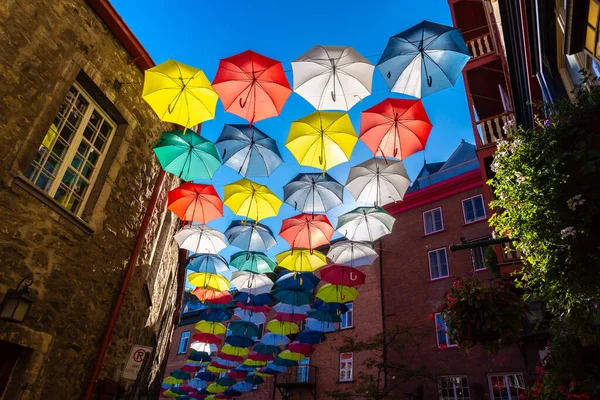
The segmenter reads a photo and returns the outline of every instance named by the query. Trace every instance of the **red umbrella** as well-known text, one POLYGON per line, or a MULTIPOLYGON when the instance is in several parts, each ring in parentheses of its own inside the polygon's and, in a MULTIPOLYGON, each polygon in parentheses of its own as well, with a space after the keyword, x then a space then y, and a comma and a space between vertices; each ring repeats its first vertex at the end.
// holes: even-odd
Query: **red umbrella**
POLYGON ((290 244, 292 248, 306 248, 312 250, 322 245, 329 244, 334 231, 334 229, 325 215, 300 214, 283 220, 280 232, 280 236, 290 244))
POLYGON ((226 369, 228 370, 233 368, 233 367, 229 365, 225 365, 221 364, 217 361, 212 361, 210 365, 213 367, 222 369, 226 369))
POLYGON ((223 216, 223 203, 213 186, 208 185, 189 183, 189 182, 181 185, 168 193, 168 209, 175 213, 182 221, 194 221, 204 223, 223 216))
POLYGON ((188 385, 189 384, 184 384, 178 387, 178 389, 179 389, 186 392, 193 392, 197 391, 197 389, 193 387, 188 385))
POLYGON ((227 291, 216 291, 202 288, 198 287, 192 293, 202 302, 207 302, 213 304, 227 304, 233 299, 232 295, 227 291))
MULTIPOLYGON (((242 362, 244 359, 244 357, 232 355, 220 352, 217 356, 219 358, 221 358, 225 360, 236 362, 242 362)), ((225 368, 230 368, 229 366, 225 368)))
POLYGON ((303 343, 297 341, 293 341, 285 348, 291 352, 298 353, 302 354, 306 356, 309 356, 312 351, 314 350, 313 346, 309 344, 303 343))
POLYGON ((274 319, 279 321, 282 322, 291 322, 295 323, 297 322, 304 321, 307 317, 306 315, 300 314, 299 314, 277 313, 274 317, 274 319))
POLYGON ((398 99, 386 99, 361 113, 361 119, 360 138, 371 150, 376 155, 381 154, 382 156, 403 159, 418 151, 424 150, 427 141, 432 128, 432 125, 420 100, 398 99))
POLYGON ((365 283, 366 274, 360 271, 356 268, 340 264, 334 264, 319 270, 321 280, 328 283, 336 285, 341 285, 351 287, 361 285, 365 283))
POLYGON ((263 354, 255 352, 251 352, 248 357, 248 359, 258 361, 269 361, 274 360, 275 356, 270 354, 263 354))
POLYGON ((246 371, 239 371, 233 370, 228 373, 227 372, 227 377, 231 378, 232 379, 240 379, 245 378, 248 374, 248 372, 246 371))
POLYGON ((238 301, 235 306, 245 310, 253 312, 268 312, 271 310, 270 307, 265 305, 261 306, 246 305, 238 301))
POLYGON ((214 334, 200 332, 193 335, 193 339, 203 343, 214 344, 220 344, 223 340, 218 336, 214 334))
POLYGON ((197 371, 203 367, 201 367, 197 366, 185 365, 180 369, 183 371, 191 373, 195 373, 197 371))
POLYGON ((267 118, 279 115, 287 99, 292 91, 280 62, 249 50, 221 60, 212 87, 217 91, 226 111, 237 115, 247 120, 251 123, 267 118))

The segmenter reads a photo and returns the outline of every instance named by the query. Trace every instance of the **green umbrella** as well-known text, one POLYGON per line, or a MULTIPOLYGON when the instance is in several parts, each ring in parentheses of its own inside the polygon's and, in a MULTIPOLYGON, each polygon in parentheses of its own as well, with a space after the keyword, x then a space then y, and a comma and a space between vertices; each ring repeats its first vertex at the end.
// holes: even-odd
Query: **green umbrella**
POLYGON ((230 332, 234 335, 237 335, 247 337, 257 337, 259 334, 259 327, 255 324, 251 322, 243 321, 231 321, 227 327, 230 332))
POLYGON ((202 179, 206 180, 211 179, 217 170, 222 164, 217 150, 215 144, 203 138, 198 134, 188 129, 185 134, 183 130, 164 132, 163 134, 153 149, 156 154, 161 165, 164 170, 173 174, 186 181, 202 179))
POLYGON ((264 274, 271 273, 276 269, 276 265, 265 253, 245 251, 246 252, 238 252, 231 256, 230 265, 240 271, 247 271, 258 274, 264 274))

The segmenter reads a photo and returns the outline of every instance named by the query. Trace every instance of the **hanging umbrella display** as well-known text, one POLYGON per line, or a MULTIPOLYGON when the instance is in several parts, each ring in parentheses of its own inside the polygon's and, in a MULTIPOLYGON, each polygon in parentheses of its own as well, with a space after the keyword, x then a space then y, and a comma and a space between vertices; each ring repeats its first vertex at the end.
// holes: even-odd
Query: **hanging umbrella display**
POLYGON ((243 363, 244 365, 252 367, 260 367, 264 366, 269 362, 265 361, 255 360, 250 359, 246 359, 243 363))
POLYGON ((328 251, 327 256, 333 263, 349 265, 354 267, 370 265, 377 259, 378 255, 377 253, 369 243, 363 242, 347 241, 340 241, 332 244, 328 251))
POLYGON ((200 288, 196 288, 192 293, 202 302, 207 302, 213 304, 217 304, 221 305, 228 304, 233 298, 231 294, 227 291, 218 291, 207 289, 200 288))
POLYGON ((210 361, 211 359, 210 355, 208 353, 194 350, 192 350, 192 351, 188 356, 188 361, 197 361, 201 362, 210 361))
POLYGON ((315 348, 311 345, 306 343, 303 343, 296 341, 290 343, 287 347, 287 348, 290 352, 302 354, 308 357, 314 349, 315 348))
POLYGON ((241 363, 244 359, 244 357, 242 356, 238 356, 230 354, 222 353, 224 352, 219 352, 218 355, 218 357, 214 359, 220 359, 237 362, 237 363, 241 363))
MULTIPOLYGON (((234 371, 230 371, 226 376, 227 376, 233 379, 240 379, 245 378, 248 374, 249 373, 245 371, 241 371, 233 370, 234 371)), ((250 355, 252 354, 254 353, 250 353, 250 355)))
POLYGON ((238 391, 243 393, 252 391, 254 387, 255 386, 247 382, 239 382, 232 386, 232 388, 238 391))
POLYGON ((278 346, 268 345, 260 343, 254 346, 254 351, 258 353, 265 354, 277 354, 282 351, 280 347, 278 346))
POLYGON ((424 107, 420 100, 402 99, 389 98, 362 112, 361 117, 360 138, 370 149, 376 155, 380 155, 386 158, 397 158, 402 160, 419 151, 424 150, 431 131, 432 126, 424 107))
POLYGON ((180 370, 173 370, 169 375, 181 381, 184 381, 190 379, 190 374, 182 371, 180 370))
POLYGON ((245 348, 233 346, 228 344, 227 344, 222 347, 221 352, 232 355, 239 356, 246 356, 249 354, 249 350, 245 348))
POLYGON ((372 80, 374 66, 351 47, 343 46, 323 46, 317 45, 291 63, 294 77, 294 91, 304 98, 318 110, 348 110, 359 101, 371 94, 372 80))
POLYGON ((276 346, 286 345, 290 343, 290 339, 286 336, 281 334, 273 333, 267 333, 261 338, 260 343, 261 343, 265 345, 276 346))
POLYGON ((225 334, 227 329, 223 324, 217 322, 201 321, 195 324, 195 329, 203 333, 208 333, 217 335, 220 334, 225 334))
POLYGON ((249 354, 248 359, 258 361, 270 361, 274 359, 276 357, 270 354, 265 354, 259 353, 254 351, 249 354))
POLYGON ((235 384, 236 382, 236 380, 226 376, 223 377, 218 379, 216 383, 219 385, 226 386, 231 386, 235 384))
POLYGON ((214 334, 206 333, 201 333, 203 332, 194 334, 192 338, 197 341, 206 343, 211 344, 220 344, 223 340, 218 336, 214 334))
POLYGON ((235 220, 230 225, 224 233, 231 245, 247 251, 252 251, 265 252, 267 251, 277 244, 274 234, 268 226, 249 220, 245 221, 235 220))
POLYGON ((353 287, 365 284, 366 274, 353 267, 339 264, 334 264, 323 268, 319 272, 322 281, 333 284, 353 287))
POLYGON ((385 235, 391 233, 395 218, 379 207, 372 208, 364 207, 359 207, 338 217, 337 230, 347 238, 353 241, 367 241, 372 242, 385 235))
POLYGON ((191 256, 188 260, 187 269, 195 272, 199 272, 211 274, 220 274, 230 270, 229 266, 224 258, 216 254, 199 253, 191 256))
MULTIPOLYGON (((236 308, 234 314, 239 318, 244 321, 250 322, 254 324, 262 324, 266 322, 266 317, 264 313, 260 312, 255 312, 247 310, 244 310, 240 308, 236 308)), ((257 336, 259 335, 254 335, 257 336)))
POLYGON ((411 183, 402 161, 387 160, 380 158, 373 158, 351 168, 349 174, 346 184, 346 187, 359 203, 377 206, 382 206, 397 201, 402 200, 411 183))
POLYGON ((230 370, 228 368, 224 368, 218 367, 212 365, 208 365, 210 366, 206 367, 207 371, 218 374, 225 373, 226 373, 230 370))
MULTIPOLYGON (((242 392, 239 391, 232 388, 228 388, 223 394, 230 397, 237 397, 242 395, 242 392)), ((232 382, 232 385, 235 384, 235 380, 233 384, 232 382)))
POLYGON ((228 326, 228 330, 233 334, 247 337, 251 338, 252 337, 258 337, 260 332, 259 327, 254 323, 246 321, 231 321, 228 326))
POLYGON ((267 276, 260 274, 256 274, 245 271, 239 271, 232 274, 231 284, 235 286, 240 291, 255 295, 270 293, 273 283, 267 276))
POLYGON ((280 236, 289 243, 292 248, 305 248, 312 250, 318 247, 329 243, 334 232, 334 228, 331 225, 326 215, 318 215, 300 214, 283 220, 280 232, 280 236))
POLYGON ((314 296, 312 292, 297 291, 291 290, 287 290, 279 289, 273 293, 273 297, 274 297, 282 303, 285 304, 297 306, 307 305, 313 302, 314 296))
POLYGON ((327 263, 325 256, 321 253, 319 251, 306 249, 293 249, 277 254, 276 257, 277 265, 293 272, 312 272, 321 267, 326 265, 327 263))
POLYGON ((234 299, 243 304, 247 306, 264 306, 271 303, 272 299, 269 293, 255 294, 243 292, 239 292, 235 294, 234 299))
POLYGON ((296 341, 303 343, 310 344, 318 344, 322 343, 326 340, 326 336, 322 332, 310 330, 306 330, 301 331, 296 338, 296 341))
POLYGON ((208 289, 216 291, 224 291, 229 289, 230 285, 226 278, 221 275, 215 273, 195 272, 188 275, 188 279, 189 283, 195 286, 199 287, 203 289, 208 289))
POLYGON ((227 388, 226 386, 219 385, 216 383, 211 383, 206 389, 208 392, 213 393, 220 393, 224 392, 227 388))
POLYGON ((279 115, 287 99, 292 92, 280 62, 249 50, 221 60, 212 85, 219 95, 226 111, 237 115, 252 123, 267 118, 279 115))
POLYGON ((282 202, 268 187, 254 182, 244 178, 231 184, 225 185, 225 205, 232 209, 235 214, 257 221, 277 215, 282 202))
POLYGON ((348 114, 337 112, 318 111, 296 121, 292 122, 285 146, 290 150, 300 165, 318 168, 324 171, 348 160, 358 139, 355 132, 348 114))
POLYGON ((270 311, 270 307, 265 305, 260 306, 248 305, 242 303, 238 301, 238 302, 235 303, 236 307, 237 307, 242 310, 249 311, 255 313, 266 313, 270 311))
POLYGON ((199 380, 209 382, 213 381, 216 381, 218 377, 217 375, 209 372, 203 371, 200 372, 196 374, 196 378, 201 379, 199 380))
POLYGON ((168 377, 164 379, 162 383, 166 385, 170 385, 170 386, 179 384, 185 380, 183 379, 179 379, 173 376, 168 376, 168 377))
POLYGON ((254 374, 250 374, 252 375, 248 375, 245 379, 245 383, 246 382, 253 385, 258 385, 264 382, 264 380, 260 377, 254 374))
POLYGON ((259 274, 271 273, 276 269, 276 265, 266 254, 257 252, 247 252, 238 252, 231 256, 230 265, 240 271, 246 271, 259 274))
POLYGON ((391 37, 377 65, 391 91, 409 95, 420 98, 454 85, 471 56, 459 29, 426 21, 424 21, 404 31, 391 37))
POLYGON ((349 287, 340 285, 326 284, 319 289, 316 294, 316 297, 326 302, 333 303, 347 303, 356 300, 358 293, 356 289, 349 287))
MULTIPOLYGON (((337 323, 341 322, 341 316, 336 312, 332 313, 328 313, 323 311, 318 310, 314 310, 307 313, 307 316, 315 320, 324 322, 337 323)), ((326 303, 329 304, 338 304, 336 303, 326 303)))
POLYGON ((223 159, 224 164, 228 166, 243 176, 269 176, 283 161, 279 152, 276 141, 271 138, 254 126, 240 125, 225 125, 221 134, 216 143, 216 145, 223 159))
MULTIPOLYGON (((197 351, 202 351, 211 354, 215 353, 217 350, 217 346, 213 344, 204 343, 195 341, 190 344, 190 348, 197 351)), ((196 329, 198 329, 197 324, 196 325, 196 329)))
POLYGON ((300 361, 305 360, 306 356, 300 353, 291 352, 288 348, 278 355, 278 357, 283 359, 295 361, 300 361))
POLYGON ((223 216, 223 202, 222 202, 213 186, 190 183, 185 183, 168 192, 168 209, 175 213, 182 221, 194 221, 204 224, 209 221, 223 216))
POLYGON ((180 229, 174 236, 174 238, 181 249, 185 249, 197 253, 204 253, 217 254, 227 246, 225 235, 219 231, 203 224, 180 229))
POLYGON ((306 320, 305 325, 306 329, 323 332, 333 332, 337 331, 339 327, 338 323, 334 323, 322 321, 315 320, 315 319, 310 318, 306 320))
POLYGON ((198 317, 200 320, 212 322, 221 322, 229 320, 233 314, 231 311, 224 309, 208 309, 200 313, 198 317))
POLYGON ((284 366, 278 366, 272 363, 269 363, 262 369, 259 372, 275 374, 276 373, 283 373, 287 372, 288 368, 284 366))
POLYGON ((299 365, 297 361, 285 359, 277 357, 272 363, 273 364, 276 366, 281 367, 281 366, 286 367, 290 367, 299 365))
POLYGON ((254 345, 254 340, 248 337, 239 335, 230 335, 225 339, 225 343, 229 344, 236 347, 250 347, 254 345))
POLYGON ((188 385, 195 389, 200 390, 206 388, 208 385, 205 379, 201 379, 197 377, 194 378, 189 380, 188 381, 188 385))
POLYGON ((338 182, 328 174, 312 173, 303 173, 298 175, 292 180, 284 186, 284 201, 303 213, 312 213, 325 212, 341 204, 343 200, 343 185, 338 182))
POLYGON ((218 96, 203 72, 188 65, 172 60, 168 60, 161 64, 146 70, 145 75, 142 97, 152 108, 162 121, 174 123, 188 128, 214 118, 218 96))
POLYGON ((284 322, 272 320, 266 325, 266 329, 273 333, 284 335, 296 334, 299 330, 299 326, 294 323, 290 322, 284 322))
POLYGON ((306 315, 300 314, 296 314, 290 313, 292 314, 284 313, 278 313, 272 318, 275 320, 282 322, 290 322, 297 323, 303 321, 307 318, 306 315))
POLYGON ((164 133, 156 144, 153 149, 163 169, 164 170, 186 181, 202 179, 210 180, 221 165, 221 161, 214 143, 210 142, 194 132, 186 132, 182 130, 178 130, 164 133))
POLYGON ((313 273, 307 272, 287 272, 279 275, 278 279, 275 281, 275 285, 282 289, 288 290, 305 291, 314 290, 320 281, 313 273))

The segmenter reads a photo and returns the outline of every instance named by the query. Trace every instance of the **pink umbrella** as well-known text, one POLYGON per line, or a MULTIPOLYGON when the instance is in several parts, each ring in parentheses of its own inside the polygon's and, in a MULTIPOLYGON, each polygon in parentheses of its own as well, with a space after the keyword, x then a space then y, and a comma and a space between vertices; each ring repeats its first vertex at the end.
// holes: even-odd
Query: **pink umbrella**
POLYGON ((340 264, 334 264, 319 270, 321 280, 331 284, 352 287, 364 284, 367 275, 356 268, 340 264))
POLYGON ((289 344, 286 349, 290 351, 291 352, 303 354, 303 355, 308 356, 314 349, 312 345, 295 341, 289 344))
POLYGON ((308 316, 302 314, 284 313, 277 313, 274 317, 274 319, 279 321, 282 322, 291 322, 295 323, 297 322, 304 321, 307 317, 308 316))
POLYGON ((251 352, 248 357, 248 359, 256 361, 269 361, 274 360, 275 357, 273 355, 267 354, 263 354, 255 352, 251 352))

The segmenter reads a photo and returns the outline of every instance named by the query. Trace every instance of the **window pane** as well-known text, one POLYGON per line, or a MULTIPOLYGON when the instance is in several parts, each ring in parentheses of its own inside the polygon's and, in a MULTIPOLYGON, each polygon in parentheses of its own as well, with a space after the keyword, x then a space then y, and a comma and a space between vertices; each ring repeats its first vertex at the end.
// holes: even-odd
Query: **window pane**
POLYGON ((442 249, 437 252, 439 260, 440 268, 440 273, 442 277, 447 276, 449 275, 446 254, 445 249, 442 249))
POLYGON ((425 213, 424 213, 425 233, 426 234, 430 233, 434 231, 433 220, 432 214, 431 212, 427 212, 425 213))
POLYGON ((439 273, 438 262, 437 253, 435 252, 430 252, 429 255, 429 260, 431 275, 431 279, 434 279, 440 277, 439 273))
POLYGON ((434 217, 434 222, 435 230, 438 231, 443 229, 442 219, 441 210, 439 209, 436 210, 435 209, 433 213, 434 217))
POLYGON ((472 254, 474 270, 479 270, 484 269, 486 268, 484 260, 484 256, 486 251, 489 246, 484 246, 486 247, 481 247, 475 248, 472 250, 472 254))
POLYGON ((482 196, 478 196, 472 199, 474 206, 475 213, 475 217, 476 219, 480 219, 485 217, 485 211, 482 196))
POLYGON ((463 210, 465 218, 465 221, 468 222, 474 221, 475 217, 472 203, 469 198, 469 200, 465 200, 463 203, 463 210))

